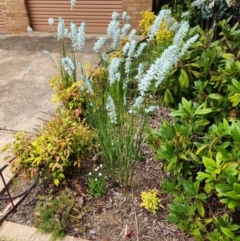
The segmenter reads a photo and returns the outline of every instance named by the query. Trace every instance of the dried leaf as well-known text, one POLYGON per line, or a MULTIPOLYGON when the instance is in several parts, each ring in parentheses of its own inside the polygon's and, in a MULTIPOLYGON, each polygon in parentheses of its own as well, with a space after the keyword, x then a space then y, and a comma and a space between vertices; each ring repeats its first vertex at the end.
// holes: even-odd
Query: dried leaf
POLYGON ((82 110, 78 108, 79 109, 75 109, 74 113, 75 111, 75 115, 77 118, 81 116, 82 114, 82 110))
POLYGON ((126 237, 131 238, 135 236, 135 232, 133 230, 127 234, 126 237))
POLYGON ((83 204, 84 200, 83 202, 83 197, 81 196, 79 197, 78 198, 78 202, 79 208, 82 208, 83 204))
POLYGON ((71 180, 72 184, 73 185, 79 184, 78 183, 78 179, 73 179, 71 180))
POLYGON ((97 161, 97 156, 99 155, 94 155, 92 159, 92 161, 95 161, 93 162, 97 161))
POLYGON ((86 194, 84 194, 82 188, 78 183, 79 181, 76 179, 72 179, 72 181, 71 181, 73 186, 78 193, 82 195, 80 196, 84 196, 85 198, 86 194))

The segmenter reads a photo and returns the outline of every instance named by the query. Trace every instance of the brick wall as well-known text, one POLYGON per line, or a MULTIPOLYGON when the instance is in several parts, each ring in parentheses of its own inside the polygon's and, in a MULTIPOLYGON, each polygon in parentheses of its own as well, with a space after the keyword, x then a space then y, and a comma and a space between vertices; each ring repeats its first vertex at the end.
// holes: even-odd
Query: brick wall
POLYGON ((126 11, 131 18, 131 22, 132 28, 134 28, 137 30, 139 30, 139 22, 142 18, 141 12, 144 11, 149 10, 147 11, 152 11, 152 1, 154 0, 122 0, 123 11, 126 11))
POLYGON ((13 33, 26 32, 26 30, 29 24, 29 20, 26 8, 25 0, 0 0, 0 8, 2 11, 6 27, 8 33, 13 33))

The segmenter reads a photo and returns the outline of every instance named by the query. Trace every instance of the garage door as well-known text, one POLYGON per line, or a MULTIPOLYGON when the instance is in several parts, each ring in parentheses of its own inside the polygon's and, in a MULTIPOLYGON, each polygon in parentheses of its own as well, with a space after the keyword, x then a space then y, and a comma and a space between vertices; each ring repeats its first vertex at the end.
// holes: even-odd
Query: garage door
POLYGON ((85 20, 87 23, 86 33, 106 33, 106 29, 111 19, 112 12, 116 11, 120 13, 122 12, 122 0, 97 0, 93 1, 89 0, 77 0, 75 6, 72 11, 70 8, 70 0, 27 0, 28 8, 30 15, 31 22, 31 26, 34 31, 51 31, 52 29, 48 22, 48 18, 53 17, 55 21, 53 26, 55 32, 57 28, 58 17, 63 17, 68 28, 70 22, 72 21, 78 25, 85 20))
POLYGON ((0 10, 0 33, 6 33, 7 31, 5 25, 4 18, 3 20, 3 15, 1 9, 0 10))

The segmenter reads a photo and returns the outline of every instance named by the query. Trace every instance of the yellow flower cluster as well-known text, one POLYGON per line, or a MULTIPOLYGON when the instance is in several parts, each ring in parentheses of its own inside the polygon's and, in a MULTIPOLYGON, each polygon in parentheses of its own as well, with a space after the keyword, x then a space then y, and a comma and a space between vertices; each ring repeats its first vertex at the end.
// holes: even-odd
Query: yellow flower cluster
POLYGON ((156 17, 153 12, 147 11, 142 11, 141 13, 143 17, 143 18, 144 19, 140 20, 139 25, 141 29, 141 32, 142 36, 147 36, 147 34, 151 25, 154 23, 156 17))
POLYGON ((166 20, 164 20, 161 24, 160 30, 157 32, 156 37, 156 41, 159 43, 161 43, 172 38, 173 36, 172 32, 171 31, 167 29, 166 22, 166 20))
POLYGON ((113 58, 118 58, 116 57, 121 58, 122 56, 122 50, 116 50, 118 51, 114 51, 109 54, 109 64, 111 62, 113 58))
POLYGON ((91 62, 86 62, 88 63, 85 63, 83 67, 85 75, 88 76, 91 74, 94 69, 94 67, 91 62))
POLYGON ((157 192, 159 192, 155 189, 150 189, 152 190, 146 191, 141 193, 141 197, 142 201, 141 206, 142 206, 152 213, 155 214, 156 214, 156 212, 159 208, 160 207, 164 208, 163 207, 160 203, 161 200, 157 197, 157 192))
POLYGON ((127 42, 129 42, 129 40, 128 36, 121 38, 120 42, 119 42, 117 50, 113 51, 109 53, 109 59, 108 61, 110 64, 113 59, 114 58, 122 58, 123 56, 122 49, 127 42))
POLYGON ((102 67, 97 67, 91 74, 91 79, 98 82, 98 81, 102 82, 101 81, 106 79, 108 72, 106 68, 102 67))
POLYGON ((98 98, 104 94, 106 84, 108 75, 108 71, 105 67, 101 67, 99 66, 93 70, 91 74, 91 81, 94 91, 94 96, 93 94, 92 98, 98 98))
POLYGON ((121 39, 119 44, 119 48, 122 49, 123 46, 128 42, 129 42, 129 37, 127 36, 122 38, 121 39))
MULTIPOLYGON (((143 18, 139 23, 139 25, 141 29, 141 33, 143 36, 147 36, 147 34, 151 25, 154 23, 156 17, 153 12, 147 11, 140 12, 142 13, 143 18)), ((173 33, 169 30, 167 28, 166 20, 164 20, 161 24, 160 29, 157 33, 156 36, 156 40, 159 44, 160 43, 164 41, 172 38, 173 37, 173 33)))

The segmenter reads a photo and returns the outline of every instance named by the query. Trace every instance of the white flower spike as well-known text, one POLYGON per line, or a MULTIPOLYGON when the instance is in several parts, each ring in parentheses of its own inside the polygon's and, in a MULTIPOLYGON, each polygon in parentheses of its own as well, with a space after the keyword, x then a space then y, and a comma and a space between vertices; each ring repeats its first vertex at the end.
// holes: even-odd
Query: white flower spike
POLYGON ((33 32, 33 30, 29 25, 27 28, 28 33, 29 32, 33 32))
POLYGON ((54 21, 54 19, 53 18, 49 18, 48 21, 49 25, 53 25, 54 21))

